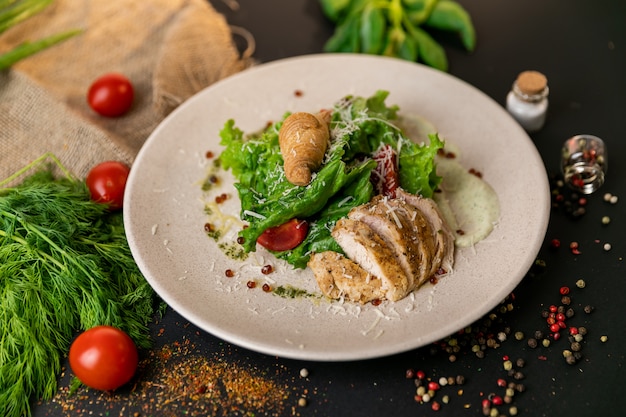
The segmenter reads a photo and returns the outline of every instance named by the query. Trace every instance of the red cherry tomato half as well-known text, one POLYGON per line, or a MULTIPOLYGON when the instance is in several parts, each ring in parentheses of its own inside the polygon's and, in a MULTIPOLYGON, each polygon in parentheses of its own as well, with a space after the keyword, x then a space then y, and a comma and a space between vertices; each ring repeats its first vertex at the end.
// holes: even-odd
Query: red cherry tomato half
POLYGON ((87 99, 89 105, 94 111, 103 116, 110 117, 117 117, 122 115, 130 109, 134 98, 134 89, 129 79, 123 75, 115 73, 106 74, 95 80, 88 90, 87 99))
POLYGON ((96 326, 80 334, 71 345, 69 353, 69 363, 72 371, 81 382, 94 389, 106 391, 118 388, 130 381, 136 371, 138 363, 138 351, 132 339, 123 331, 110 326, 96 326))
POLYGON ((261 234, 257 240, 258 243, 269 250, 276 251, 283 251, 290 250, 298 246, 306 237, 308 230, 308 222, 296 219, 291 219, 291 220, 279 226, 268 228, 261 234))
POLYGON ((115 161, 106 161, 95 166, 88 174, 86 179, 86 183, 89 189, 92 200, 101 203, 109 204, 110 210, 116 210, 122 208, 125 188, 130 169, 128 166, 123 163, 115 161))

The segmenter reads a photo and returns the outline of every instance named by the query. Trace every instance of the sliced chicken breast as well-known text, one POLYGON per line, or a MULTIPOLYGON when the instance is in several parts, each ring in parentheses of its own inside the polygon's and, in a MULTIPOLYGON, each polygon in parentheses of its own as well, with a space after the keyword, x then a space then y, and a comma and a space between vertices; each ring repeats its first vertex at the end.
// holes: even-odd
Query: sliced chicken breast
POLYGON ((343 218, 338 221, 332 231, 332 236, 351 260, 358 264, 367 272, 381 280, 381 288, 387 299, 394 301, 399 300, 405 296, 409 290, 409 279, 399 263, 396 256, 384 240, 367 224, 347 218, 343 218))
POLYGON ((418 253, 418 272, 411 290, 416 289, 431 278, 432 261, 433 257, 435 245, 432 232, 430 225, 421 212, 403 200, 397 199, 389 199, 385 201, 385 205, 390 207, 397 216, 403 216, 408 219, 409 227, 407 231, 411 239, 416 245, 418 253))
POLYGON ((399 188, 396 193, 396 197, 405 201, 420 211, 429 223, 432 231, 435 244, 435 254, 433 258, 431 275, 452 272, 454 261, 454 233, 448 225, 434 200, 417 195, 409 193, 399 188))
POLYGON ((323 293, 331 298, 345 297, 350 300, 363 303, 377 299, 399 300, 435 276, 452 271, 454 260, 454 235, 434 200, 426 198, 398 189, 395 198, 377 196, 368 203, 354 208, 349 212, 348 217, 338 221, 332 231, 332 236, 344 251, 346 256, 331 251, 312 255, 309 264, 323 293))
POLYGON ((308 262, 308 266, 312 269, 319 287, 324 295, 333 299, 337 299, 344 297, 352 301, 364 304, 371 301, 379 299, 383 299, 385 295, 381 287, 381 280, 375 277, 370 274, 358 264, 347 258, 341 254, 331 251, 327 251, 319 253, 313 254, 308 262))
POLYGON ((408 289, 414 288, 421 276, 420 263, 422 262, 419 245, 416 239, 413 239, 412 233, 413 227, 410 223, 410 220, 402 213, 396 213, 396 209, 387 204, 384 197, 378 196, 373 199, 370 203, 356 207, 349 212, 348 218, 365 223, 384 240, 393 252, 408 278, 408 289))

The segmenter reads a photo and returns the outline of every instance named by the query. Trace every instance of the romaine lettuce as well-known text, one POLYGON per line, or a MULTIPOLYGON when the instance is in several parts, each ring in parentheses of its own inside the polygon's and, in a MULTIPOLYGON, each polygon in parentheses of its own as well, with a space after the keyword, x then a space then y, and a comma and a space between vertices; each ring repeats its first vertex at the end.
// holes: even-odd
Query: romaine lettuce
POLYGON ((381 90, 368 98, 349 96, 343 98, 334 105, 331 123, 331 143, 322 166, 314 176, 310 184, 304 187, 292 185, 284 176, 283 161, 278 142, 278 132, 288 113, 279 121, 259 133, 246 136, 235 124, 234 120, 228 120, 220 133, 222 145, 226 147, 220 156, 220 161, 224 169, 230 169, 237 180, 236 186, 241 202, 241 218, 250 224, 239 233, 244 239, 243 246, 246 251, 255 251, 258 236, 268 228, 282 224, 293 218, 306 219, 309 223, 309 232, 304 242, 291 251, 276 253, 278 257, 285 259, 295 267, 304 268, 311 253, 327 250, 342 251, 329 234, 335 222, 341 217, 345 217, 351 208, 368 202, 375 194, 370 177, 377 164, 370 156, 383 144, 391 145, 398 155, 400 185, 407 191, 431 197, 441 179, 436 175, 434 157, 443 144, 435 134, 429 136, 430 144, 415 144, 393 123, 397 118, 398 107, 384 104, 389 92, 381 90))

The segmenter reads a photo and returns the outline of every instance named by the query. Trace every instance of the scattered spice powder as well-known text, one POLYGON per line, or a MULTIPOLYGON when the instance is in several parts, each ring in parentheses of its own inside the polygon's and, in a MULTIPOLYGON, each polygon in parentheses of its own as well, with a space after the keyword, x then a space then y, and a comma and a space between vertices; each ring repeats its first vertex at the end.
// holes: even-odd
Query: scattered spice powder
POLYGON ((140 363, 134 382, 129 389, 111 393, 95 391, 82 387, 71 395, 69 385, 61 388, 51 401, 58 406, 65 416, 80 417, 93 415, 96 408, 105 410, 103 415, 118 415, 171 417, 184 415, 191 417, 209 416, 264 416, 299 415, 292 411, 303 396, 301 389, 279 381, 287 372, 285 368, 269 369, 259 369, 251 365, 230 361, 227 356, 205 356, 187 339, 180 343, 176 342, 151 351, 140 363))
POLYGON ((224 360, 209 360, 203 356, 195 355, 178 357, 167 348, 157 353, 158 359, 148 371, 147 385, 157 386, 158 396, 168 399, 154 408, 162 413, 170 411, 176 413, 180 406, 177 402, 188 403, 204 403, 200 408, 205 409, 208 415, 255 415, 259 411, 267 412, 275 411, 278 416, 283 410, 285 400, 289 398, 289 392, 285 387, 281 387, 273 380, 264 375, 263 371, 260 376, 243 367, 239 367, 224 360))

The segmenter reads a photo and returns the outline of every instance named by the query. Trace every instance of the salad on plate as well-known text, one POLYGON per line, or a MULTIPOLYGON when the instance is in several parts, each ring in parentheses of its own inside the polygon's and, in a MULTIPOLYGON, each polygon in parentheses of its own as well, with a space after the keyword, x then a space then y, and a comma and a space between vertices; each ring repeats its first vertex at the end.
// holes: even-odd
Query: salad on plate
POLYGON ((241 205, 239 216, 244 225, 238 232, 237 242, 243 253, 255 252, 258 244, 296 269, 311 268, 321 293, 332 299, 344 299, 360 303, 400 300, 427 282, 434 282, 453 271, 455 245, 468 246, 487 236, 499 217, 498 197, 476 171, 464 169, 457 161, 458 150, 447 151, 435 128, 419 118, 400 114, 398 106, 385 104, 389 92, 379 89, 371 97, 345 96, 328 108, 311 112, 285 113, 280 120, 248 135, 238 128, 232 119, 227 121, 220 133, 223 150, 218 158, 220 169, 229 170, 236 179, 235 186, 241 205))

